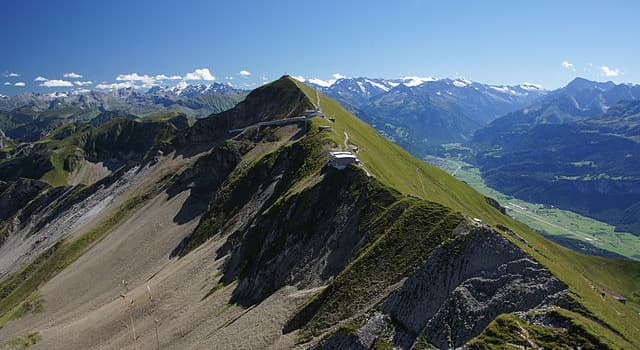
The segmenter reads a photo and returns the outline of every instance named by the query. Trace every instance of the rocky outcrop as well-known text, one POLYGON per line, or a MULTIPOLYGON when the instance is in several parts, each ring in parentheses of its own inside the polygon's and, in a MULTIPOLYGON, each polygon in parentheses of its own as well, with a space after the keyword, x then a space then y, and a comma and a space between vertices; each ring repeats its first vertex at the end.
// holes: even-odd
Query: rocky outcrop
MULTIPOLYGON (((409 349, 419 341, 444 349, 459 347, 482 332, 484 328, 500 314, 531 309, 560 302, 567 287, 519 248, 490 228, 483 226, 472 226, 458 229, 455 238, 441 245, 422 266, 406 279, 403 285, 377 306, 377 310, 365 317, 364 330, 378 318, 370 316, 379 311, 388 316, 393 327, 393 342, 399 349, 409 349)), ((333 344, 335 336, 341 337, 341 349, 358 349, 363 342, 364 333, 359 330, 356 337, 351 337, 352 342, 346 347, 343 335, 334 335, 321 345, 323 349, 337 348, 325 345, 333 344)))
POLYGON ((4 220, 12 216, 16 213, 43 190, 50 186, 43 181, 21 178, 13 182, 8 184, 4 190, 0 191, 0 221, 4 220))
MULTIPOLYGON (((0 235, 4 226, 8 228, 3 242, 0 246, 0 278, 20 269, 32 259, 45 251, 75 229, 95 218, 112 204, 116 198, 127 191, 145 176, 149 168, 134 167, 129 169, 123 169, 88 187, 60 187, 52 188, 42 181, 22 179, 24 190, 33 192, 43 185, 41 190, 34 194, 22 205, 16 209, 14 204, 14 214, 3 222, 0 222, 0 235)), ((12 190, 8 189, 1 196, 12 190)), ((19 193, 15 191, 10 193, 19 193)))

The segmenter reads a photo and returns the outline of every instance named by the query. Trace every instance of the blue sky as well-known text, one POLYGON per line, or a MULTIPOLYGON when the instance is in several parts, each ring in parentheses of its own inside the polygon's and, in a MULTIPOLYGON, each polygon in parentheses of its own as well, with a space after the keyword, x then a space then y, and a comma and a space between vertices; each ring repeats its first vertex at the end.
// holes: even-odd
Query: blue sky
POLYGON ((334 75, 394 78, 407 76, 462 77, 476 81, 498 84, 538 83, 549 89, 561 87, 577 75, 591 79, 640 83, 640 28, 637 24, 640 5, 637 1, 436 1, 419 0, 369 1, 289 1, 281 0, 259 1, 116 0, 102 1, 68 0, 2 0, 0 7, 0 93, 13 94, 29 91, 49 91, 133 85, 174 84, 186 79, 229 82, 238 87, 252 87, 286 74, 329 80, 334 75))

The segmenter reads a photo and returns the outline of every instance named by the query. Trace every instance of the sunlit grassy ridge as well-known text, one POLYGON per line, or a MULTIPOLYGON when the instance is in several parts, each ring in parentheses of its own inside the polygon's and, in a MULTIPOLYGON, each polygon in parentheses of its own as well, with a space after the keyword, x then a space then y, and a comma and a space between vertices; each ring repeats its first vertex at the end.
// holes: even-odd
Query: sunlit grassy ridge
MULTIPOLYGON (((378 134, 373 128, 348 112, 336 102, 321 94, 321 107, 326 116, 336 118, 334 123, 317 118, 313 120, 313 125, 331 125, 336 133, 326 133, 339 145, 343 144, 345 132, 349 135, 349 143, 359 147, 358 157, 362 160, 369 171, 382 182, 406 194, 416 195, 447 206, 473 217, 481 218, 485 223, 495 226, 501 224, 508 227, 528 241, 528 246, 508 235, 504 236, 517 244, 544 265, 561 280, 568 284, 574 298, 583 305, 598 318, 621 334, 616 341, 620 346, 628 348, 640 348, 640 330, 639 325, 640 299, 632 294, 640 290, 640 263, 626 260, 612 260, 584 255, 570 250, 552 242, 520 223, 504 215, 486 203, 485 197, 466 184, 452 177, 442 170, 417 159, 398 146, 391 143, 378 134), (609 297, 601 298, 600 286, 605 286, 630 299, 627 304, 622 304, 609 297)), ((292 79, 309 97, 312 101, 316 101, 316 92, 304 84, 292 79)))

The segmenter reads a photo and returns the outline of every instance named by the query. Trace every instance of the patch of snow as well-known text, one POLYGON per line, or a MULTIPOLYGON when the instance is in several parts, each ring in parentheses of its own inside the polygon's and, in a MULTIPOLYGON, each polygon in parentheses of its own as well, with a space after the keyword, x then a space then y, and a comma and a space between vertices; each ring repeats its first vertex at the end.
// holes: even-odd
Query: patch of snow
POLYGON ((420 85, 426 82, 434 81, 438 80, 436 78, 432 77, 422 77, 412 76, 409 76, 402 78, 403 82, 404 85, 408 87, 412 87, 420 85))
POLYGON ((454 80, 452 84, 457 87, 462 88, 467 86, 468 84, 465 82, 461 80, 454 80))
POLYGON ((335 83, 336 81, 336 79, 328 80, 324 80, 317 78, 314 78, 306 80, 307 82, 318 85, 324 87, 329 87, 335 83))
POLYGON ((367 93, 367 91, 362 82, 358 81, 357 84, 359 87, 362 93, 365 94, 367 93))
POLYGON ((54 98, 64 98, 69 96, 70 95, 66 92, 54 92, 49 94, 49 97, 54 98))
POLYGON ((390 90, 389 87, 386 86, 380 83, 378 83, 374 81, 367 79, 365 81, 373 86, 378 88, 386 92, 390 90))
POLYGON ((181 81, 173 87, 169 89, 169 90, 173 92, 177 95, 179 95, 184 92, 185 89, 189 87, 190 84, 185 81, 181 81))
POLYGON ((542 86, 543 85, 526 82, 518 86, 521 88, 528 91, 537 91, 542 90, 542 86))
POLYGON ((492 89, 499 92, 507 94, 515 95, 519 95, 519 93, 512 89, 508 86, 488 86, 492 89))

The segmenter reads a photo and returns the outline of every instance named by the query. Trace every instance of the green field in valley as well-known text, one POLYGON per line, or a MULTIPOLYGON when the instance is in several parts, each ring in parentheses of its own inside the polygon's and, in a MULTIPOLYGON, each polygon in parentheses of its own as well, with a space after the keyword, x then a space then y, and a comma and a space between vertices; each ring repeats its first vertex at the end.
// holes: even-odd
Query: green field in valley
POLYGON ((640 260, 640 237, 624 232, 614 232, 615 227, 606 223, 566 210, 559 209, 549 205, 530 203, 502 193, 487 186, 480 175, 480 170, 469 163, 452 159, 427 156, 426 161, 441 168, 457 178, 467 183, 484 195, 494 198, 507 209, 507 213, 512 217, 534 229, 550 236, 559 237, 564 237, 581 241, 599 248, 634 259, 640 260))

